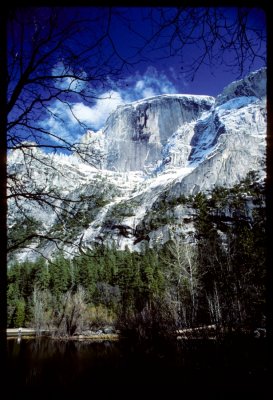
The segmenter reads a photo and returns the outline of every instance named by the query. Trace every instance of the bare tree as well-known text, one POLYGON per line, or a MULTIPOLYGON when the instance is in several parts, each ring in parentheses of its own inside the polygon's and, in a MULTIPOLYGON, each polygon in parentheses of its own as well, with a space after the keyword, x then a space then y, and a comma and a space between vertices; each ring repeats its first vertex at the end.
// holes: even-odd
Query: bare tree
MULTIPOLYGON (((76 9, 74 14, 71 9, 51 8, 27 8, 11 10, 8 20, 8 76, 7 109, 8 118, 7 129, 8 149, 37 147, 77 151, 77 147, 59 135, 44 127, 40 123, 46 116, 58 121, 62 121, 63 116, 52 107, 52 102, 61 103, 67 107, 72 117, 77 118, 71 105, 76 100, 91 102, 98 97, 97 90, 107 86, 112 78, 119 76, 126 61, 119 54, 111 37, 110 28, 113 15, 111 8, 105 9, 91 9, 86 17, 83 9, 76 9)), ((88 128, 82 121, 77 120, 84 130, 88 128)))
POLYGON ((86 296, 86 290, 82 287, 80 285, 74 293, 70 290, 62 294, 59 299, 54 298, 48 290, 41 290, 35 286, 32 297, 33 308, 32 306, 33 319, 32 323, 37 335, 41 334, 43 330, 51 330, 53 335, 61 336, 72 335, 78 330, 80 332, 89 318, 85 314, 87 309, 86 296))
POLYGON ((72 336, 78 329, 79 333, 83 327, 83 326, 86 321, 84 319, 87 306, 86 301, 86 292, 83 287, 79 286, 74 294, 71 290, 70 290, 63 294, 60 299, 59 306, 55 320, 56 328, 55 335, 61 336, 66 335, 72 336))
MULTIPOLYGON (((108 8, 78 8, 74 9, 48 8, 29 8, 10 9, 8 17, 8 49, 7 131, 8 149, 37 147, 78 151, 78 147, 63 138, 56 132, 41 125, 40 121, 46 116, 61 122, 64 118, 51 103, 61 103, 67 107, 67 111, 77 120, 72 104, 80 100, 91 104, 98 96, 98 89, 111 87, 111 80, 120 78, 125 67, 131 63, 121 55, 111 34, 112 19, 120 17, 119 23, 129 24, 129 32, 133 32, 130 19, 116 9, 108 8)), ((147 37, 142 37, 141 49, 137 53, 139 57, 148 54, 156 59, 159 50, 159 56, 168 58, 175 55, 181 56, 181 64, 185 73, 194 77, 202 65, 216 66, 222 64, 243 74, 247 65, 249 70, 258 58, 265 63, 266 57, 265 51, 266 33, 264 23, 254 24, 252 19, 264 11, 250 8, 192 7, 180 7, 178 8, 143 8, 143 19, 149 20, 152 28, 147 37), (186 61, 183 57, 186 48, 194 46, 195 50, 193 58, 186 61)), ((84 131, 88 128, 81 120, 77 121, 84 131)))
MULTIPOLYGON (((8 169, 7 198, 10 204, 14 203, 21 220, 27 221, 29 218, 24 206, 27 203, 44 208, 45 212, 53 210, 59 220, 71 211, 73 204, 88 200, 88 198, 77 199, 62 196, 58 189, 44 181, 35 179, 35 175, 40 167, 56 173, 63 180, 62 171, 56 169, 53 158, 47 157, 40 149, 55 152, 59 150, 70 153, 72 152, 85 159, 85 151, 88 151, 88 161, 97 165, 97 158, 90 148, 86 150, 76 142, 67 138, 54 129, 54 124, 66 124, 67 115, 76 121, 79 132, 83 133, 90 127, 79 120, 72 107, 77 102, 92 105, 102 91, 111 88, 111 81, 119 78, 124 66, 130 63, 119 54, 111 34, 112 20, 118 13, 110 8, 34 8, 27 8, 9 8, 7 16, 7 93, 6 112, 7 150, 17 151, 19 162, 8 169), (51 120, 51 126, 47 127, 44 121, 51 120)), ((25 246, 32 240, 50 240, 58 249, 62 239, 55 235, 43 235, 38 228, 9 243, 8 250, 12 251, 25 246)), ((75 217, 72 212, 70 217, 75 217)))
POLYGON ((41 290, 37 287, 34 287, 32 296, 33 308, 32 306, 33 320, 32 325, 36 331, 36 335, 41 335, 43 330, 52 328, 52 310, 50 310, 50 305, 52 301, 51 295, 48 290, 41 290))
MULTIPOLYGON (((1 180, 1 244, 6 250, 6 188, 8 192, 8 198, 17 202, 19 213, 24 213, 19 200, 33 201, 51 208, 61 217, 60 193, 43 186, 35 186, 28 159, 34 159, 42 166, 47 161, 33 150, 37 148, 78 152, 81 157, 78 146, 40 122, 49 117, 54 121, 65 122, 64 117, 51 104, 63 104, 72 117, 77 119, 71 104, 80 100, 89 104, 96 99, 99 88, 111 87, 111 78, 120 77, 124 69, 129 63, 119 52, 111 33, 112 20, 118 10, 106 8, 92 9, 92 13, 85 9, 68 11, 60 8, 5 8, 1 11, 0 26, 5 28, 1 46, 2 52, 7 54, 7 65, 1 62, 2 74, 0 126, 2 132, 0 136, 1 180), (6 150, 20 149, 23 155, 23 163, 26 168, 23 177, 13 170, 8 177, 8 188, 6 186, 6 150)), ((223 63, 241 74, 247 64, 250 69, 256 59, 265 60, 263 43, 266 39, 265 26, 251 26, 251 20, 257 11, 246 8, 235 9, 231 15, 223 8, 160 8, 144 9, 144 18, 149 19, 151 30, 147 38, 142 33, 136 32, 142 40, 141 50, 137 53, 142 61, 144 53, 153 58, 158 47, 168 52, 160 54, 160 58, 176 55, 181 56, 181 64, 184 65, 184 51, 187 47, 198 44, 200 51, 185 66, 183 72, 192 79, 202 65, 216 66, 223 63)), ((11 245, 11 250, 25 245, 31 238, 50 240, 58 244, 59 238, 49 236, 45 237, 37 230, 27 234, 17 243, 11 245)), ((1 304, 5 313, 5 289, 1 289, 1 304)), ((4 269, 1 269, 1 283, 5 286, 6 279, 4 269)), ((84 130, 88 127, 78 120, 79 127, 84 130)), ((4 319, 1 323, 1 335, 6 325, 4 319)), ((123 18, 121 22, 130 25, 130 21, 123 18)), ((4 250, 2 260, 4 264, 6 259, 4 250)), ((47 166, 53 168, 53 162, 47 166)))
POLYGON ((167 255, 163 257, 162 261, 163 261, 166 267, 165 272, 167 280, 170 285, 170 291, 174 307, 176 307, 182 314, 182 320, 184 324, 192 324, 194 321, 197 308, 197 295, 200 283, 197 259, 197 251, 195 247, 187 243, 180 237, 175 237, 167 247, 167 255))
MULTIPOLYGON (((86 159, 84 152, 88 152, 88 161, 97 165, 97 156, 89 146, 85 148, 63 136, 54 128, 54 124, 61 124, 65 127, 67 116, 77 121, 79 132, 84 132, 91 127, 78 118, 72 105, 76 102, 92 105, 103 89, 111 89, 113 81, 122 78, 125 68, 134 65, 120 53, 112 32, 113 21, 128 27, 128 32, 138 36, 141 42, 140 48, 131 59, 135 63, 145 60, 154 62, 158 56, 163 57, 181 56, 181 64, 186 75, 193 78, 202 65, 216 66, 223 63, 241 74, 247 64, 250 68, 257 59, 265 61, 264 46, 266 32, 263 25, 253 24, 254 9, 248 8, 236 8, 232 9, 184 7, 174 8, 143 8, 143 19, 148 20, 151 28, 147 35, 135 31, 126 9, 108 8, 37 8, 9 8, 7 16, 7 101, 5 105, 7 120, 7 149, 21 151, 22 170, 9 170, 8 179, 8 199, 15 202, 20 214, 24 214, 23 202, 35 202, 46 209, 52 208, 58 218, 69 212, 68 204, 84 201, 84 197, 80 199, 63 198, 56 188, 49 188, 44 183, 38 184, 34 177, 33 165, 54 169, 54 162, 36 149, 58 150, 77 153, 79 157, 86 159), (186 61, 183 57, 186 49, 195 46, 194 58, 186 61), (43 122, 50 119, 50 126, 43 122)), ((9 246, 10 250, 24 246, 31 240, 50 240, 57 248, 61 239, 51 235, 43 236, 39 230, 29 234, 9 246)), ((61 176, 61 171, 54 171, 61 176)))
POLYGON ((214 289, 212 293, 210 294, 207 293, 207 298, 209 309, 210 317, 212 322, 217 324, 218 325, 222 325, 222 306, 220 302, 219 293, 216 282, 214 282, 214 289))

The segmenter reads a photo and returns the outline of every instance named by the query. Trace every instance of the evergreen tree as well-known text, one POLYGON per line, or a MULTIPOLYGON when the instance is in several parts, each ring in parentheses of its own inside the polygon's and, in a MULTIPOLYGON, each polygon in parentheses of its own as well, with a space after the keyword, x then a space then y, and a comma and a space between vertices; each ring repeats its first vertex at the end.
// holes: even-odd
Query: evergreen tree
POLYGON ((52 293, 57 299, 59 298, 61 294, 65 293, 71 285, 71 278, 69 266, 69 260, 67 260, 62 256, 58 256, 54 261, 49 264, 49 268, 50 280, 49 286, 52 293))
POLYGON ((35 264, 37 265, 37 272, 35 278, 34 285, 32 286, 36 286, 42 290, 46 290, 49 288, 50 280, 50 276, 48 263, 45 259, 41 257, 41 258, 37 260, 35 264))
POLYGON ((23 298, 17 300, 16 305, 15 311, 14 324, 15 327, 20 327, 24 326, 25 320, 25 310, 26 306, 25 302, 23 298))

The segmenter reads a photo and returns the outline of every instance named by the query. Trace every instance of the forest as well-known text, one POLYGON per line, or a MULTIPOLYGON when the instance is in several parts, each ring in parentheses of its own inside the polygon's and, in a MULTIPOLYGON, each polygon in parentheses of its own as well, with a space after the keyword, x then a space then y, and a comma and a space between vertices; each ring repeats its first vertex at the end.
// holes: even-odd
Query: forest
POLYGON ((244 332, 252 332, 257 328, 264 328, 266 323, 266 236, 265 199, 264 186, 257 178, 257 174, 251 172, 239 184, 231 188, 217 187, 208 194, 201 193, 167 202, 163 194, 156 204, 158 209, 173 207, 180 202, 195 209, 194 231, 190 237, 170 235, 170 240, 157 248, 149 248, 148 244, 142 252, 130 252, 128 248, 122 251, 112 246, 97 245, 84 254, 80 254, 72 259, 68 259, 61 253, 51 261, 42 257, 35 262, 12 262, 8 268, 7 281, 7 319, 9 328, 22 326, 35 328, 37 333, 50 329, 54 335, 61 337, 78 334, 86 330, 111 329, 118 330, 121 334, 143 340, 162 338, 171 338, 178 329, 214 325, 227 331, 244 332))

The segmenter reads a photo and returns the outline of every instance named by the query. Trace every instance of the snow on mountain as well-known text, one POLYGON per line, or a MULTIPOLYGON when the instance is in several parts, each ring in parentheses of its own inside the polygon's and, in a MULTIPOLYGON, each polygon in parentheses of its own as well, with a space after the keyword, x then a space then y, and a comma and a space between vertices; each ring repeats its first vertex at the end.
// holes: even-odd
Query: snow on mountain
POLYGON ((259 70, 251 73, 243 79, 233 82, 226 87, 221 94, 217 96, 216 101, 216 106, 223 104, 232 99, 240 97, 255 97, 258 99, 262 99, 266 97, 266 90, 267 70, 266 68, 262 68, 259 70))
MULTIPOLYGON (((49 195, 57 194, 54 204, 61 210, 69 211, 75 218, 75 222, 62 211, 63 223, 59 221, 60 215, 52 210, 49 205, 35 201, 29 197, 12 198, 9 203, 8 225, 13 229, 23 221, 23 212, 40 223, 39 232, 69 240, 63 247, 69 256, 92 246, 96 243, 115 244, 120 248, 140 249, 144 242, 151 246, 168 239, 170 229, 179 229, 186 234, 193 227, 189 224, 181 225, 181 220, 193 211, 179 205, 172 210, 171 222, 152 227, 151 220, 154 215, 153 206, 164 191, 168 200, 203 191, 208 191, 218 185, 230 187, 239 182, 251 170, 259 171, 260 177, 264 177, 263 164, 265 155, 266 113, 266 69, 262 69, 241 80, 230 84, 216 99, 208 96, 180 95, 163 95, 145 99, 119 107, 109 117, 104 128, 97 132, 88 131, 78 145, 81 157, 76 154, 70 156, 46 154, 36 149, 35 154, 23 155, 19 149, 9 154, 9 172, 15 175, 31 191, 40 191, 49 195), (150 228, 147 234, 147 224, 150 228)), ((31 242, 28 249, 21 249, 12 255, 18 259, 34 259, 41 253, 51 258, 58 251, 55 241, 35 240, 31 242)))
MULTIPOLYGON (((118 107, 115 112, 110 115, 106 122, 106 125, 100 134, 100 147, 105 155, 105 159, 103 163, 103 168, 123 172, 136 170, 151 169, 162 157, 162 150, 171 135, 180 127, 185 124, 195 120, 201 115, 203 111, 210 109, 214 103, 214 98, 207 96, 179 95, 162 95, 155 97, 149 98, 118 107)), ((83 137, 81 145, 94 144, 99 136, 93 133, 88 133, 83 137)))

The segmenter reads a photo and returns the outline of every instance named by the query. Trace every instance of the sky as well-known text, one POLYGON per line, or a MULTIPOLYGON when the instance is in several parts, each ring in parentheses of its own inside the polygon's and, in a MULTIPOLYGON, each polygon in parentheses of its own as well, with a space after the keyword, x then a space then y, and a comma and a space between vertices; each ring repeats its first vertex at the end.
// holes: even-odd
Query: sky
MULTIPOLYGON (((55 142, 60 137, 71 142, 79 141, 86 128, 96 131, 103 127, 108 116, 120 105, 137 100, 162 94, 198 94, 216 96, 221 93, 224 87, 239 77, 265 66, 265 62, 256 58, 251 65, 250 56, 241 72, 236 67, 236 57, 240 56, 240 42, 243 32, 235 36, 232 32, 233 19, 236 12, 233 8, 222 11, 230 27, 230 33, 233 37, 233 50, 228 48, 223 59, 219 58, 219 51, 229 38, 223 36, 222 42, 214 45, 214 58, 204 60, 194 77, 189 72, 193 71, 189 67, 195 58, 202 54, 202 48, 212 42, 213 38, 207 24, 201 36, 202 25, 197 22, 191 45, 180 48, 181 43, 178 39, 177 32, 181 35, 188 34, 192 27, 188 22, 192 16, 198 19, 200 9, 191 8, 188 14, 176 24, 167 25, 167 21, 173 18, 177 12, 175 8, 165 8, 160 11, 154 8, 114 8, 109 19, 109 11, 102 8, 87 7, 67 8, 62 13, 58 28, 62 29, 68 21, 73 21, 77 16, 83 20, 81 32, 76 31, 66 49, 65 45, 52 61, 49 68, 52 75, 59 74, 67 70, 67 58, 70 54, 67 48, 81 54, 84 45, 97 44, 91 56, 79 58, 78 68, 82 76, 92 75, 101 79, 88 83, 65 78, 55 82, 56 89, 72 88, 75 93, 63 102, 53 98, 48 107, 49 112, 38 116, 40 127, 51 131, 56 137, 55 142), (83 89, 93 95, 89 102, 76 93, 83 89), (102 37, 107 28, 109 37, 102 41, 97 41, 102 37), (161 23, 159 34, 155 35, 159 23, 161 23), (120 75, 123 60, 130 62, 125 64, 120 75), (84 124, 84 128, 78 125, 78 120, 84 124)), ((260 54, 266 50, 264 43, 259 50, 254 32, 258 29, 265 28, 265 16, 262 10, 256 8, 247 17, 247 26, 253 30, 247 39, 253 41, 254 47, 260 54)), ((46 14, 42 8, 34 24, 41 23, 46 14)), ((31 41, 36 30, 26 37, 25 49, 31 46, 31 41)), ((18 29, 18 39, 21 33, 18 29)))

